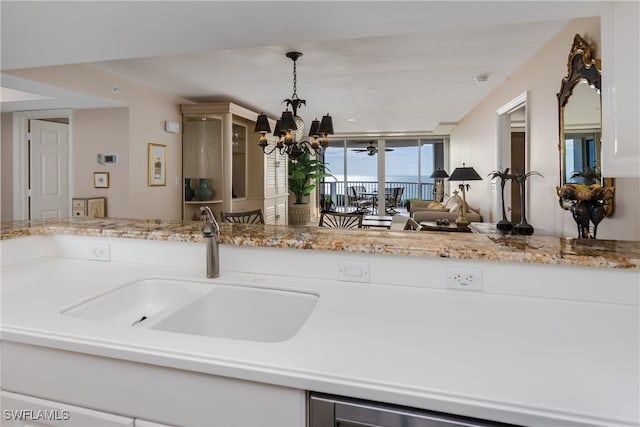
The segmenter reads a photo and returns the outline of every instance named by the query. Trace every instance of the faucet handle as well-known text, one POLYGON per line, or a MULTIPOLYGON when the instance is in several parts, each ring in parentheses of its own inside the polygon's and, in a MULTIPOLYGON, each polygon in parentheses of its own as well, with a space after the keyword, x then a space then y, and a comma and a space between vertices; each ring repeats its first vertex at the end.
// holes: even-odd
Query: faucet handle
POLYGON ((204 207, 200 207, 200 212, 204 214, 205 214, 207 222, 215 222, 215 218, 211 209, 209 206, 202 206, 204 207))
POLYGON ((202 230, 204 237, 218 237, 220 230, 219 226, 212 211, 209 206, 203 206, 205 207, 200 207, 200 211, 206 215, 207 219, 203 225, 202 230))

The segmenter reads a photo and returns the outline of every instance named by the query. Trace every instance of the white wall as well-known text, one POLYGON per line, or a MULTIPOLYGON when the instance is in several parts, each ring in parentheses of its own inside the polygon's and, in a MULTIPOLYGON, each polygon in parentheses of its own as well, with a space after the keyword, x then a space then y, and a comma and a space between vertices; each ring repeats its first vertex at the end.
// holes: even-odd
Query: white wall
MULTIPOLYGON (((600 18, 585 18, 572 21, 537 53, 460 121, 452 132, 449 171, 465 162, 474 167, 482 177, 501 166, 497 164, 497 110, 524 92, 528 92, 527 106, 530 131, 529 138, 531 150, 529 154, 530 169, 541 173, 545 178, 534 176, 528 180, 527 191, 531 193, 527 219, 537 230, 564 236, 577 237, 577 229, 570 213, 559 208, 555 187, 559 184, 559 156, 558 151, 559 131, 557 97, 562 78, 567 75, 567 60, 576 32, 594 45, 592 52, 596 57, 600 57, 600 18)), ((640 184, 638 179, 617 179, 616 184, 616 211, 613 217, 605 219, 599 226, 598 239, 640 240, 640 225, 637 220, 640 209, 640 199, 637 195, 640 184)), ((486 221, 495 221, 497 216, 493 209, 494 195, 492 191, 490 179, 486 178, 482 181, 472 183, 473 188, 466 196, 471 207, 479 207, 486 221)))
POLYGON ((129 149, 129 110, 125 108, 109 108, 107 109, 93 109, 75 110, 73 114, 73 138, 74 144, 73 157, 74 197, 107 197, 107 216, 124 218, 129 215, 130 160, 129 149), (108 189, 93 187, 93 172, 109 172, 110 185, 108 189), (117 165, 98 165, 96 157, 98 153, 105 154, 118 154, 117 165))
MULTIPOLYGON (((121 203, 115 211, 116 216, 141 218, 179 219, 182 215, 181 209, 182 187, 180 181, 182 173, 182 151, 181 134, 171 134, 164 131, 164 121, 169 120, 181 123, 180 104, 189 102, 96 69, 87 65, 66 65, 60 66, 9 71, 13 75, 72 90, 118 101, 128 106, 128 126, 127 130, 128 144, 125 151, 119 153, 120 161, 128 162, 128 171, 116 174, 115 179, 120 179, 126 175, 126 204, 123 209, 121 203), (148 187, 147 182, 147 151, 149 143, 167 145, 167 185, 163 187, 148 187), (120 87, 117 94, 112 91, 113 86, 120 87)), ((114 144, 120 148, 124 129, 108 126, 112 119, 105 116, 104 122, 100 123, 100 113, 85 113, 75 110, 73 126, 81 126, 84 144, 88 144, 93 148, 84 150, 74 158, 74 166, 80 164, 97 166, 94 156, 97 152, 114 144), (88 128, 89 124, 99 127, 100 135, 93 138, 88 128)), ((85 186, 85 181, 78 181, 78 190, 85 186)), ((118 192, 117 196, 112 192, 112 196, 119 198, 124 194, 118 192)), ((110 209, 109 216, 115 212, 110 209)), ((83 177, 89 171, 84 170, 83 177)))

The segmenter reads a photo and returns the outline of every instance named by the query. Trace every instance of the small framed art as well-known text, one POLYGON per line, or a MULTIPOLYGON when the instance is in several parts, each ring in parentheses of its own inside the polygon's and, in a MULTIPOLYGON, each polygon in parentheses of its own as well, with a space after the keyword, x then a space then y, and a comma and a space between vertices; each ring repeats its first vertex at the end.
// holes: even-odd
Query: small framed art
POLYGON ((166 163, 167 147, 166 145, 162 145, 150 143, 148 146, 148 186, 166 186, 166 163))
POLYGON ((109 188, 109 172, 94 172, 93 175, 93 184, 94 188, 109 188))

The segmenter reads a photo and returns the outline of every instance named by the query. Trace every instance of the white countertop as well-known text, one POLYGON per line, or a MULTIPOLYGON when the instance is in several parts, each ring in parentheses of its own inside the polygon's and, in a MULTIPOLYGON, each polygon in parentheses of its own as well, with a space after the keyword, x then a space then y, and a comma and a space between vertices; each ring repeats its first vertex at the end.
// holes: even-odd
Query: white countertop
POLYGON ((2 267, 2 339, 280 385, 289 387, 357 397, 501 421, 533 425, 637 425, 639 420, 639 306, 420 288, 224 272, 216 282, 291 289, 319 294, 318 304, 298 334, 286 342, 268 343, 193 336, 153 330, 123 327, 61 315, 63 309, 111 289, 145 278, 178 278, 206 282, 200 268, 118 262, 95 262, 71 258, 37 257, 2 267))

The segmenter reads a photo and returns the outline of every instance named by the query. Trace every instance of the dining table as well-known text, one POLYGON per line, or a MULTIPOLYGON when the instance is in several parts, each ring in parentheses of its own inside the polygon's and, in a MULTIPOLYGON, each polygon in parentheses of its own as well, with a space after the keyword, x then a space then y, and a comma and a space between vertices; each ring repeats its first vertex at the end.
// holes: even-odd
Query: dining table
MULTIPOLYGON (((372 213, 375 215, 379 214, 378 213, 378 197, 379 195, 376 189, 375 191, 367 192, 361 192, 357 193, 358 196, 362 196, 366 197, 371 198, 372 204, 372 213)), ((385 199, 392 194, 392 189, 385 189, 385 191, 384 195, 385 199)))

